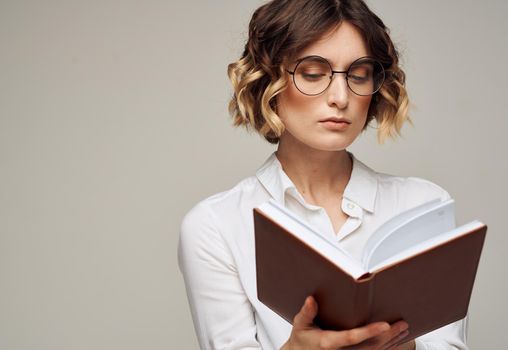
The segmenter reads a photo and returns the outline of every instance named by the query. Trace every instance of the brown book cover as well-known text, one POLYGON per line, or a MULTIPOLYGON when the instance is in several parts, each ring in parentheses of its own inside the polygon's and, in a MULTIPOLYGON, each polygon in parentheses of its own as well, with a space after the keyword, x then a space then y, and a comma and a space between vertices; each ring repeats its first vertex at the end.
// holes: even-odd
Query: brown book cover
POLYGON ((314 321, 321 329, 341 330, 355 328, 376 321, 384 321, 392 323, 403 318, 409 325, 409 334, 400 343, 408 341, 466 316, 487 227, 483 225, 458 237, 398 262, 394 263, 372 273, 367 273, 356 279, 257 209, 254 209, 257 285, 258 299, 290 323, 298 312, 307 296, 312 294, 318 303, 318 315, 314 321))

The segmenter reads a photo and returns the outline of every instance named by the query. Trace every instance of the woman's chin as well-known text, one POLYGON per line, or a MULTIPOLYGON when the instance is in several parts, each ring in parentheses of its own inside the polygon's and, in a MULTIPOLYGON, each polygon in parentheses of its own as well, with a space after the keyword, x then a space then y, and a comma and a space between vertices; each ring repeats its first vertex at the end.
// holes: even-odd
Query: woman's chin
POLYGON ((312 147, 319 150, 328 151, 339 151, 344 150, 348 147, 353 143, 354 139, 347 137, 338 137, 335 134, 334 137, 324 137, 318 140, 318 142, 313 142, 312 147))
POLYGON ((292 134, 286 129, 285 132, 281 137, 280 141, 290 148, 304 150, 302 149, 308 148, 313 150, 333 152, 345 150, 348 147, 354 142, 355 138, 351 133, 321 133, 321 132, 313 134, 313 133, 292 134))
POLYGON ((324 151, 333 152, 342 151, 344 150, 351 145, 352 142, 340 142, 336 140, 335 141, 325 142, 314 142, 311 144, 307 144, 308 147, 318 151, 324 151))

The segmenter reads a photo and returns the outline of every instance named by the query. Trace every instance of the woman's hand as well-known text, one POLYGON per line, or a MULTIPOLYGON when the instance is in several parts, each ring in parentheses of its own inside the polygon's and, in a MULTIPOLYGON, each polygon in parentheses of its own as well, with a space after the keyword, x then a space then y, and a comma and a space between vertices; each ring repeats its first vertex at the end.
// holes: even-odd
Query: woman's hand
POLYGON ((416 349, 416 345, 414 340, 412 340, 410 341, 388 350, 414 350, 416 349))
POLYGON ((397 347, 392 346, 408 334, 407 330, 408 326, 406 322, 402 321, 397 322, 390 326, 387 322, 380 322, 372 323, 363 327, 342 331, 332 331, 322 330, 313 324, 313 320, 317 314, 318 307, 313 297, 307 297, 301 309, 294 319, 293 324, 293 328, 290 337, 280 350, 336 350, 340 349, 355 350, 383 350, 394 349, 407 350, 403 346, 409 345, 411 342, 406 343, 397 347))

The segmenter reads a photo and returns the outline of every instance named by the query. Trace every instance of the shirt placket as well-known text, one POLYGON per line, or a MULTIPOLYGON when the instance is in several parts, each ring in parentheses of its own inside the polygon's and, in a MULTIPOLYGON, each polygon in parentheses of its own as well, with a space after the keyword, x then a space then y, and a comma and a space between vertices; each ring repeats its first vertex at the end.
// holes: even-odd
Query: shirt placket
POLYGON ((347 198, 343 198, 341 208, 344 213, 348 215, 348 217, 346 221, 341 228, 337 234, 336 239, 337 241, 341 241, 346 237, 351 234, 357 229, 359 228, 362 222, 363 216, 363 209, 357 204, 347 198))
POLYGON ((319 234, 327 237, 327 239, 335 240, 335 234, 333 231, 333 227, 329 218, 324 208, 306 203, 304 199, 301 195, 295 188, 291 187, 286 190, 286 194, 285 203, 287 208, 293 211, 306 220, 317 232, 319 234))

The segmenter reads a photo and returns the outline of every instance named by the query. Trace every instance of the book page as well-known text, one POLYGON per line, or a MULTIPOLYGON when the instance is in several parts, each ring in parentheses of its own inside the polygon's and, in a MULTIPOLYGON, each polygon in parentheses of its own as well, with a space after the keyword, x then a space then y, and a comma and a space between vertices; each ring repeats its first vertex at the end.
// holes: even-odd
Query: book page
POLYGON ((376 265, 371 266, 369 272, 375 272, 393 264, 430 249, 436 247, 453 239, 459 237, 485 225, 477 219, 471 222, 451 230, 443 234, 433 237, 414 246, 400 252, 376 265))
POLYGON ((362 264, 365 269, 370 270, 372 266, 380 264, 383 261, 392 257, 397 254, 431 238, 451 230, 455 228, 454 201, 452 199, 444 201, 435 200, 413 208, 394 217, 381 226, 368 240, 364 252, 362 259, 362 264))

